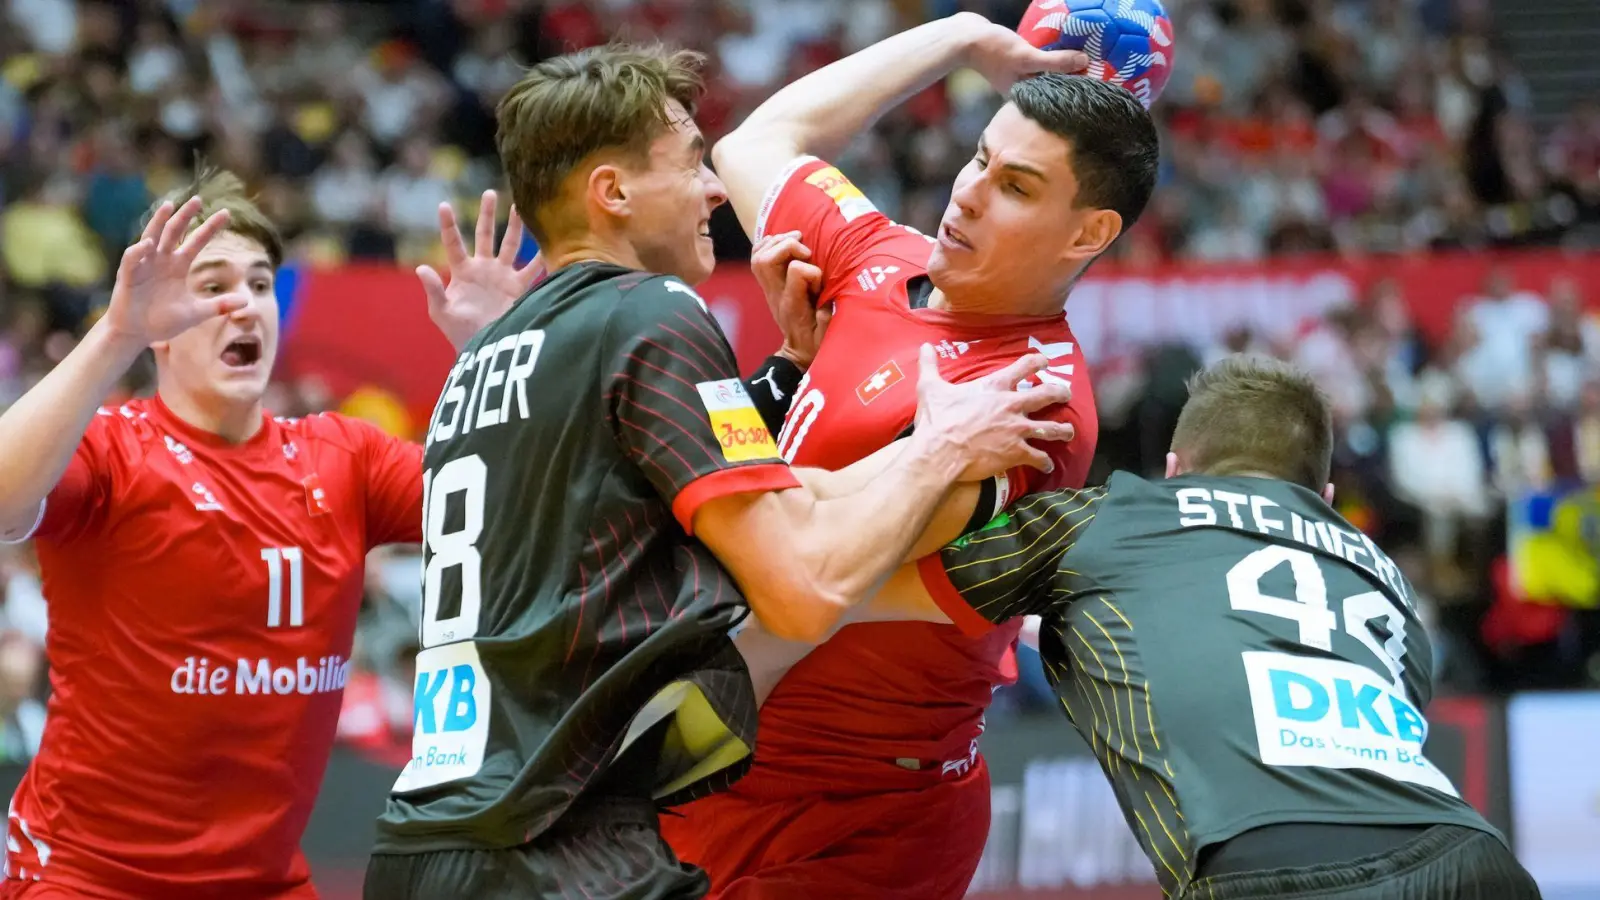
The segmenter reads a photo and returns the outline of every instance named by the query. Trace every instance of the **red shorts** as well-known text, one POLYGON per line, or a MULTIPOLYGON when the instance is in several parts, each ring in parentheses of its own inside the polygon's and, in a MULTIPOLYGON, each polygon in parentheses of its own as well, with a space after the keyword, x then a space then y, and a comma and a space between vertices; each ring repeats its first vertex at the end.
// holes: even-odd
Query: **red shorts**
POLYGON ((829 897, 872 897, 876 900, 961 900, 979 864, 990 825, 990 779, 982 758, 962 777, 917 790, 850 796, 819 795, 778 800, 759 800, 735 791, 709 797, 661 817, 663 835, 682 859, 700 866, 710 874, 714 888, 707 900, 816 900, 829 897))

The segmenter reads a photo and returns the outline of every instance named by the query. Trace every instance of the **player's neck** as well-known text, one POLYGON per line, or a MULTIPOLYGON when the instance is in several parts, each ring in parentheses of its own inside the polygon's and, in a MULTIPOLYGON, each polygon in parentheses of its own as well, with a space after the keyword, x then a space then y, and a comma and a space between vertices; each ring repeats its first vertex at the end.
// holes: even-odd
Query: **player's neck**
POLYGON ((583 239, 564 241, 553 241, 542 250, 548 272, 552 274, 572 264, 591 261, 602 262, 638 270, 646 269, 636 251, 626 243, 609 241, 594 235, 586 235, 583 239))
POLYGON ((174 416, 191 427, 214 435, 231 444, 242 444, 257 434, 262 426, 263 410, 260 400, 248 404, 229 401, 219 398, 200 398, 177 390, 157 388, 161 401, 174 416))
POLYGON ((1000 297, 966 293, 951 295, 938 288, 934 288, 928 298, 928 308, 955 313, 1004 316, 1027 316, 1048 317, 1062 315, 1063 303, 1059 297, 1043 297, 1034 303, 1019 304, 1014 297, 1000 297))

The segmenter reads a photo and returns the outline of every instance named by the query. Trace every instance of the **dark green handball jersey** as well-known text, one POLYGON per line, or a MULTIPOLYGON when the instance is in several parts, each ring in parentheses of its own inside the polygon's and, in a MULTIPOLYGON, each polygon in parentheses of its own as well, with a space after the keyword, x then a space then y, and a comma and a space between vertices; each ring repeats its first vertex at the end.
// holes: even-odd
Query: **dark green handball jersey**
POLYGON ((645 795, 676 799, 721 786, 741 771, 754 739, 755 707, 748 680, 727 633, 747 614, 742 596, 708 551, 685 536, 696 507, 721 495, 796 486, 748 401, 726 340, 696 293, 678 280, 594 262, 561 269, 473 339, 454 365, 430 423, 424 458, 424 581, 420 652, 416 664, 413 758, 402 773, 379 821, 378 853, 512 847, 532 840, 555 824, 579 795, 606 790, 599 778, 621 750, 655 743, 642 758, 662 763, 645 795))
POLYGON ((1041 615, 1040 652, 1049 678, 1073 724, 1089 741, 1113 785, 1122 809, 1168 893, 1188 887, 1201 849, 1257 827, 1276 823, 1457 824, 1495 833, 1422 753, 1428 727, 1422 712, 1431 696, 1431 646, 1414 610, 1414 592, 1390 559, 1311 491, 1264 478, 1187 476, 1154 482, 1117 472, 1105 487, 1038 495, 921 564, 924 582, 944 612, 970 632, 1021 614, 1041 615))

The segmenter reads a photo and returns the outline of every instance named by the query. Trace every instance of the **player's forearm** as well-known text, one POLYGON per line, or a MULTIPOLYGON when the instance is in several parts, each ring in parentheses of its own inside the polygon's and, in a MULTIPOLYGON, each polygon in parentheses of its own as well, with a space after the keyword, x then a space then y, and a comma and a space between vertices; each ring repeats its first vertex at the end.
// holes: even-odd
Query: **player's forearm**
POLYGON ((904 441, 896 441, 846 467, 836 470, 806 467, 794 467, 792 471, 796 477, 819 500, 837 499, 851 495, 865 489, 888 470, 904 450, 904 441))
POLYGON ((984 21, 971 13, 962 13, 900 33, 799 79, 770 97, 715 147, 715 158, 720 168, 724 154, 736 154, 781 141, 794 154, 827 156, 835 153, 887 111, 958 67, 966 55, 975 21, 984 21))
POLYGON ((144 348, 113 336, 102 322, 93 327, 79 345, 35 386, 0 416, 0 531, 7 537, 21 536, 36 520, 38 506, 63 475, 97 409, 144 348))
MULTIPOLYGON (((901 439, 846 467, 835 471, 812 468, 797 467, 792 470, 801 483, 819 500, 837 500, 868 490, 887 473, 904 450, 907 439, 901 439)), ((936 551, 959 536, 972 517, 982 491, 977 484, 957 484, 945 493, 937 505, 926 526, 901 561, 909 562, 936 551)))
POLYGON ((943 458, 913 440, 887 469, 866 488, 844 497, 818 501, 797 539, 798 556, 808 564, 810 578, 820 596, 826 598, 841 611, 873 593, 894 568, 902 564, 949 494, 959 472, 947 455, 943 458))

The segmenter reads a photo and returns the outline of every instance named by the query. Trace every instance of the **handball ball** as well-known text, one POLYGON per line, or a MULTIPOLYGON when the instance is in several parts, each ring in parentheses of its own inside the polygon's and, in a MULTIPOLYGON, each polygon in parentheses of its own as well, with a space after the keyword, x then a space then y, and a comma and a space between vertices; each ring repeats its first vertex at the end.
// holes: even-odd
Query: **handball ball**
POLYGON ((1174 47, 1172 24, 1159 0, 1033 0, 1017 31, 1034 46, 1048 50, 1081 50, 1090 57, 1088 75, 1129 89, 1147 109, 1161 93, 1170 75, 1174 47))

